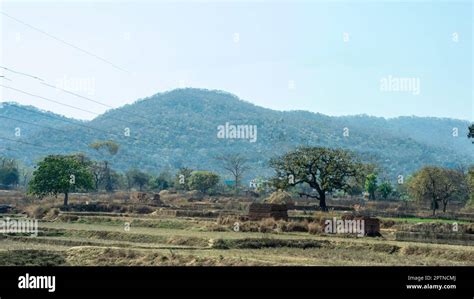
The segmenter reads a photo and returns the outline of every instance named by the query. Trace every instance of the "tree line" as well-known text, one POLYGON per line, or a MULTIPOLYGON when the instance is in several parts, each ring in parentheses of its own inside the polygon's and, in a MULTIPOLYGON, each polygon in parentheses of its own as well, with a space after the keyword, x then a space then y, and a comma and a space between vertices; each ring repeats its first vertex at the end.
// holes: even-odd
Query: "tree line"
MULTIPOLYGON (((434 215, 439 208, 446 212, 449 201, 474 202, 474 166, 456 169, 452 169, 435 166, 425 166, 401 181, 394 184, 386 178, 379 179, 379 172, 377 165, 361 162, 360 157, 349 151, 342 149, 333 149, 321 147, 300 147, 285 154, 271 159, 269 164, 276 171, 274 176, 263 180, 272 190, 281 189, 288 190, 300 196, 316 200, 323 211, 329 210, 326 203, 327 197, 339 193, 346 195, 360 196, 364 193, 368 200, 414 200, 430 207, 434 215)), ((111 167, 110 157, 116 154, 120 147, 109 141, 94 142, 91 147, 104 153, 104 161, 92 161, 83 154, 65 155, 49 155, 38 163, 28 187, 30 193, 41 198, 50 195, 64 194, 64 204, 67 205, 68 195, 72 192, 127 190, 135 188, 140 191, 151 190, 158 191, 172 188, 178 190, 198 190, 204 193, 213 193, 226 188, 218 174, 210 171, 202 170, 195 170, 183 167, 173 174, 167 170, 155 176, 137 169, 132 169, 124 173, 115 172, 111 167)), ((242 155, 228 155, 215 158, 221 161, 222 167, 233 179, 233 189, 237 194, 241 188, 244 175, 249 168, 247 161, 242 155)), ((0 182, 13 183, 19 178, 17 166, 14 162, 3 159, 0 163, 0 182)))

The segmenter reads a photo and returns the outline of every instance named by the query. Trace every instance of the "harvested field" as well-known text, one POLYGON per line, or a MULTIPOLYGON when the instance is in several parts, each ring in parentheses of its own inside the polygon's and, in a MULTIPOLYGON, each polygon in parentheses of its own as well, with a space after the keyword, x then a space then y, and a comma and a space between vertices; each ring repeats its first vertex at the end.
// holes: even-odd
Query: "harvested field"
POLYGON ((283 221, 267 221, 257 224, 261 226, 270 226, 274 229, 264 229, 234 231, 232 222, 220 225, 213 220, 202 220, 190 218, 155 217, 140 217, 94 216, 86 215, 69 218, 61 216, 52 221, 40 221, 40 233, 38 237, 8 235, 3 238, 0 249, 0 262, 5 265, 17 265, 24 264, 27 258, 34 256, 33 263, 40 265, 50 264, 61 265, 140 265, 144 266, 197 265, 366 265, 474 265, 474 251, 472 246, 466 246, 420 243, 416 240, 405 242, 384 237, 372 238, 329 235, 280 228, 293 225, 283 221), (124 223, 130 223, 130 230, 125 230, 124 223), (216 227, 224 227, 220 232, 216 227))
MULTIPOLYGON (((39 233, 35 238, 25 234, 2 234, 0 245, 0 265, 23 265, 27 263, 38 265, 111 265, 169 266, 182 265, 197 266, 262 265, 419 265, 474 265, 474 250, 471 242, 472 222, 445 219, 376 217, 374 225, 379 223, 380 237, 358 237, 352 234, 324 234, 324 219, 370 219, 343 207, 324 213, 319 211, 299 210, 288 210, 289 217, 249 217, 253 212, 286 213, 286 205, 264 204, 270 206, 285 206, 284 208, 251 209, 252 204, 227 198, 190 202, 176 194, 163 193, 159 198, 165 206, 154 206, 144 202, 131 203, 127 194, 121 194, 121 199, 112 199, 107 202, 87 200, 84 196, 72 196, 71 205, 65 209, 54 199, 41 203, 31 202, 26 199, 6 214, 0 214, 0 218, 34 217, 39 220, 39 233), (456 235, 449 231, 455 223, 459 227, 456 235), (467 242, 459 242, 461 234, 469 235, 467 242), (436 239, 428 234, 436 234, 436 239)), ((5 205, 10 203, 3 199, 5 205)))

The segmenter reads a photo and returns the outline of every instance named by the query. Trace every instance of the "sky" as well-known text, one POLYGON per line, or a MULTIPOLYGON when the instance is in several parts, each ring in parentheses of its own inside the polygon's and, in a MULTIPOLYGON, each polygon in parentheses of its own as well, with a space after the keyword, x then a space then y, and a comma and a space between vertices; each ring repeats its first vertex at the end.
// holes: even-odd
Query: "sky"
POLYGON ((389 1, 186 1, 22 1, 2 0, 0 4, 1 13, 0 66, 40 78, 33 78, 0 68, 0 91, 1 101, 14 101, 80 119, 91 119, 112 107, 119 107, 154 94, 182 87, 191 87, 224 90, 257 105, 278 110, 306 110, 335 116, 362 114, 386 117, 407 115, 447 117, 474 121, 473 84, 472 1, 417 1, 411 2, 389 1), (102 103, 94 103, 61 91, 56 86, 102 103))

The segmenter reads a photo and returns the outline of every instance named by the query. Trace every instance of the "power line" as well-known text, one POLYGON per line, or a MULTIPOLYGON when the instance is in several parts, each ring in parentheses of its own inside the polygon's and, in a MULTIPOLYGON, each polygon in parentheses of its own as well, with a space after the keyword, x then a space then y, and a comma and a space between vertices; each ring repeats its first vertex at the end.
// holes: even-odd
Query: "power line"
POLYGON ((34 144, 26 142, 19 140, 12 139, 4 137, 1 137, 0 135, 0 139, 2 139, 6 140, 20 143, 32 146, 40 147, 45 148, 50 148, 52 147, 47 147, 42 145, 34 144))
POLYGON ((8 81, 13 81, 5 76, 0 76, 0 78, 8 81))
MULTIPOLYGON (((56 103, 64 105, 68 107, 74 108, 76 109, 83 110, 85 110, 80 108, 66 104, 40 96, 32 94, 28 92, 18 89, 0 84, 0 86, 6 88, 11 89, 24 94, 43 99, 56 103)), ((107 131, 101 129, 88 126, 74 122, 70 122, 70 123, 90 129, 102 132, 103 133, 118 136, 121 138, 122 136, 116 133, 111 132, 107 131)), ((160 146, 160 144, 150 141, 145 140, 130 136, 126 136, 135 140, 148 144, 152 144, 160 146)), ((56 118, 56 119, 60 120, 65 121, 64 119, 56 118)), ((27 111, 31 111, 33 110, 29 110, 27 111)))
MULTIPOLYGON (((41 84, 50 88, 56 89, 74 96, 81 98, 90 102, 98 104, 110 109, 117 109, 114 107, 104 103, 87 97, 59 87, 49 84, 45 82, 41 79, 41 84)), ((153 121, 142 115, 136 113, 125 111, 120 111, 123 113, 131 115, 139 118, 143 120, 147 123, 151 123, 153 121)), ((31 75, 21 72, 8 68, 1 66, 0 67, 8 71, 34 78, 39 78, 39 77, 31 75)), ((111 119, 115 119, 121 121, 141 126, 145 126, 154 129, 156 128, 150 125, 135 123, 134 122, 130 122, 120 119, 113 118, 109 116, 111 119)), ((92 113, 100 116, 103 114, 94 113, 92 113)))
MULTIPOLYGON (((67 119, 63 118, 61 118, 47 114, 43 113, 42 112, 24 108, 16 105, 11 105, 8 107, 14 107, 28 112, 35 113, 39 115, 44 116, 57 120, 69 123, 73 125, 80 126, 88 129, 102 131, 102 130, 87 126, 77 122, 71 121, 67 119)), ((102 132, 109 133, 105 131, 104 131, 102 132)))
POLYGON ((10 69, 6 67, 0 66, 0 68, 1 68, 7 71, 20 75, 27 76, 34 79, 41 81, 45 81, 44 80, 36 76, 31 75, 21 72, 19 72, 15 70, 10 69))
MULTIPOLYGON (((60 102, 52 99, 37 95, 21 90, 9 86, 1 85, 0 83, 0 86, 19 92, 27 95, 35 97, 60 105, 74 109, 84 112, 99 116, 102 114, 98 113, 78 107, 60 102)), ((114 120, 123 122, 129 124, 141 126, 141 124, 134 123, 123 119, 116 118, 109 116, 110 119, 114 119, 114 120)))
POLYGON ((108 64, 116 69, 117 69, 123 72, 130 73, 130 72, 103 58, 89 51, 85 50, 66 41, 52 35, 19 19, 8 14, 2 11, 0 11, 0 13, 9 18, 19 23, 53 39, 57 41, 75 49, 90 56, 102 61, 103 62, 108 64))
POLYGON ((69 94, 85 99, 89 101, 103 106, 107 108, 114 109, 114 107, 100 102, 86 97, 70 91, 52 85, 47 83, 41 82, 41 84, 42 84, 49 87, 60 90, 69 94))
MULTIPOLYGON (((67 131, 62 130, 48 126, 43 125, 39 125, 29 122, 12 118, 7 117, 0 115, 0 118, 3 118, 21 122, 36 126, 39 126, 44 128, 56 130, 67 133, 67 131)), ((75 140, 77 141, 83 145, 88 149, 92 151, 89 144, 80 140, 75 140)), ((9 148, 0 149, 0 150, 13 151, 17 153, 24 154, 24 152, 21 152, 15 149, 9 148)), ((125 159, 129 164, 133 164, 137 162, 129 159, 125 159)), ((2 139, 24 143, 24 142, 12 139, 4 138, 2 139)), ((24 109, 24 110, 29 111, 31 110, 24 109)), ((14 106, 12 106, 18 108, 20 107, 14 106)), ((123 157, 119 159, 123 160, 123 157)), ((35 111, 30 111, 33 112, 35 111)))
POLYGON ((43 125, 41 125, 29 122, 22 120, 17 119, 4 116, 5 115, 0 115, 0 119, 1 118, 7 119, 24 123, 31 125, 45 128, 49 129, 56 130, 67 133, 67 131, 51 127, 43 125))
MULTIPOLYGON (((12 107, 25 111, 37 114, 41 116, 45 116, 53 119, 66 122, 72 124, 72 125, 76 125, 87 128, 88 129, 95 130, 97 129, 87 126, 65 119, 60 118, 47 114, 41 113, 43 112, 28 109, 14 105, 9 106, 12 107)), ((84 143, 86 142, 78 141, 81 143, 87 148, 89 148, 89 144, 84 143)), ((54 128, 49 126, 42 125, 42 127, 59 130, 59 129, 54 128)), ((21 121, 32 125, 36 125, 36 124, 25 122, 27 121, 21 121)), ((18 119, 15 119, 10 118, 8 119, 16 120, 18 119)), ((61 130, 60 131, 66 132, 67 134, 67 131, 61 130)), ((3 117, 6 118, 8 117, 3 117)))
MULTIPOLYGON (((55 130, 66 133, 69 133, 65 130, 63 130, 49 126, 44 125, 40 125, 22 120, 17 119, 8 117, 1 115, 0 114, 0 118, 4 118, 7 119, 24 123, 35 126, 43 127, 43 128, 55 130)), ((88 148, 89 148, 89 144, 79 140, 77 140, 88 148)), ((31 110, 26 110, 29 111, 31 110)), ((14 107, 16 107, 15 105, 14 107)))
MULTIPOLYGON (((101 105, 110 109, 117 109, 114 107, 106 104, 90 98, 84 96, 52 85, 44 82, 41 82, 41 84, 52 88, 60 90, 64 92, 75 96, 86 100, 97 104, 101 105)), ((142 119, 146 121, 147 122, 151 122, 152 120, 145 117, 145 116, 138 114, 126 111, 122 111, 123 113, 131 115, 142 119)), ((148 125, 144 125, 149 127, 154 128, 154 127, 148 125)), ((143 124, 139 124, 137 125, 141 125, 143 124)))
POLYGON ((54 100, 37 95, 21 90, 14 88, 14 87, 2 85, 0 84, 2 87, 16 91, 24 94, 42 99, 53 103, 67 107, 78 110, 84 112, 96 115, 100 115, 100 114, 84 109, 67 104, 54 100))
MULTIPOLYGON (((20 122, 25 123, 31 125, 42 127, 48 129, 57 130, 62 132, 67 133, 67 131, 54 128, 50 126, 40 125, 22 120, 17 119, 13 118, 7 117, 0 115, 0 118, 10 119, 11 120, 20 122)), ((80 143, 90 150, 91 150, 90 145, 85 142, 84 142, 80 140, 76 140, 80 143)), ((131 160, 127 160, 128 162, 132 162, 131 160)), ((6 149, 9 150, 13 150, 11 149, 6 149)), ((17 152, 20 152, 18 151, 14 150, 17 152)))

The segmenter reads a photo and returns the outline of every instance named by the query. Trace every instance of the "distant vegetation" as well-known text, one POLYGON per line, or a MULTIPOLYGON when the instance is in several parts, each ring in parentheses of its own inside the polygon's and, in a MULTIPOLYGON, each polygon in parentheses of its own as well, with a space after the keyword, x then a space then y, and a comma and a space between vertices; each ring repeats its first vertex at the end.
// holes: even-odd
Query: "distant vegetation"
POLYGON ((46 157, 43 161, 39 162, 37 168, 33 174, 33 178, 29 185, 29 192, 41 198, 50 195, 64 194, 64 206, 68 204, 68 194, 75 191, 87 191, 93 189, 93 183, 92 174, 90 170, 89 165, 79 159, 78 156, 66 156, 56 155, 46 157))
MULTIPOLYGON (((423 207, 431 209, 434 216, 437 210, 447 211, 449 202, 461 203, 468 207, 474 204, 474 167, 453 169, 431 166, 425 166, 401 182, 393 184, 389 181, 378 179, 377 165, 362 163, 358 156, 347 150, 318 147, 300 147, 283 155, 273 157, 268 164, 274 171, 274 176, 260 177, 251 187, 243 186, 237 189, 236 185, 228 186, 218 174, 208 170, 194 170, 185 166, 176 172, 162 172, 156 175, 133 168, 124 173, 113 169, 113 164, 103 165, 99 162, 90 159, 83 154, 67 155, 50 155, 39 162, 31 176, 23 179, 29 182, 28 192, 40 198, 50 195, 56 196, 60 194, 64 194, 64 205, 68 205, 68 195, 73 192, 103 191, 108 192, 123 190, 153 191, 158 192, 162 190, 196 190, 204 194, 239 194, 250 191, 257 195, 279 190, 286 190, 295 195, 317 200, 322 211, 327 211, 326 197, 365 197, 369 200, 402 201, 412 201, 423 207), (96 177, 97 165, 101 165, 109 171, 110 178, 103 176, 98 181, 96 177)), ((16 161, 8 159, 1 159, 0 174, 3 189, 21 189, 19 182, 20 170, 16 161)), ((240 167, 239 176, 244 175, 248 169, 237 163, 240 167)), ((228 159, 221 159, 224 169, 230 165, 228 159)))
POLYGON ((370 200, 391 200, 412 201, 430 206, 434 214, 438 209, 446 210, 450 201, 473 203, 474 167, 468 168, 474 158, 474 148, 468 138, 473 138, 473 126, 464 121, 450 119, 407 117, 388 119, 365 116, 331 117, 302 111, 280 112, 255 106, 225 92, 191 89, 183 89, 160 94, 108 112, 89 122, 80 122, 28 107, 5 103, 0 110, 0 115, 9 116, 1 122, 0 131, 5 137, 21 129, 15 141, 6 140, 0 151, 4 156, 0 161, 0 186, 4 189, 28 189, 30 193, 39 196, 64 194, 64 204, 68 204, 68 193, 82 191, 109 192, 120 190, 156 191, 173 189, 186 191, 195 190, 210 194, 251 191, 257 194, 271 190, 285 189, 300 196, 318 200, 322 210, 326 210, 326 196, 363 196, 370 200), (259 138, 255 141, 216 138, 217 127, 227 122, 257 126, 259 138))
POLYGON ((120 108, 111 110, 91 121, 85 122, 69 119, 33 108, 10 103, 0 108, 0 116, 4 116, 0 126, 0 136, 36 145, 36 146, 2 139, 1 155, 16 159, 25 167, 31 167, 49 154, 70 154, 82 152, 97 163, 96 177, 103 176, 108 189, 116 178, 113 172, 108 173, 107 164, 113 165, 115 171, 123 173, 133 168, 156 175, 160 173, 175 172, 184 167, 215 172, 227 180, 235 180, 234 176, 217 157, 241 156, 249 169, 239 180, 242 185, 248 186, 249 181, 260 176, 270 176, 273 172, 268 163, 270 158, 282 155, 300 146, 315 146, 350 150, 359 155, 364 163, 377 163, 379 178, 395 183, 399 175, 406 177, 426 165, 454 168, 460 165, 469 165, 474 160, 474 148, 467 137, 469 122, 451 119, 416 117, 402 117, 387 119, 362 115, 356 116, 334 117, 302 111, 280 112, 256 106, 225 92, 196 89, 181 89, 155 95, 120 108), (217 139, 217 127, 226 123, 258 126, 257 142, 250 142, 244 139, 217 139), (111 141, 120 147, 116 154, 108 152, 105 145, 97 144, 90 146, 98 141, 105 142, 111 141), (21 129, 21 136, 14 136, 16 127, 21 129))

